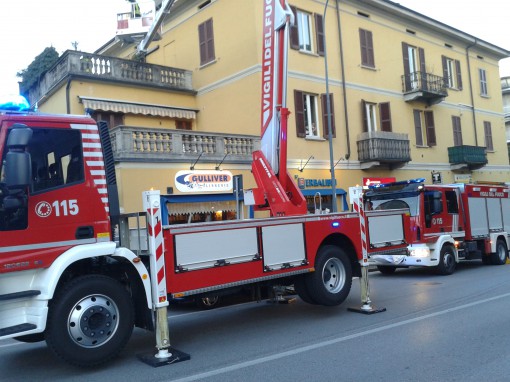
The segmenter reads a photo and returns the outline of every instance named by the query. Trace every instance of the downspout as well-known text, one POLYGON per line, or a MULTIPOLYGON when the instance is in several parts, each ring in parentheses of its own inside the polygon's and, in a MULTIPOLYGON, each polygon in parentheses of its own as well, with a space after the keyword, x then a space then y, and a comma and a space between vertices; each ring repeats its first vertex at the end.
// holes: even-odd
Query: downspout
POLYGON ((347 152, 345 156, 345 160, 349 160, 351 153, 350 144, 349 121, 347 107, 346 82, 345 81, 344 59, 342 39, 342 34, 340 20, 340 13, 339 4, 340 0, 336 0, 336 4, 337 24, 339 40, 340 53, 341 73, 342 89, 343 99, 344 113, 346 133, 347 148, 347 152))
POLYGON ((473 87, 472 82, 470 63, 469 53, 469 49, 477 45, 477 39, 475 38, 474 42, 466 47, 466 56, 468 68, 469 82, 470 94, 472 110, 473 120, 474 133, 475 139, 475 146, 478 146, 476 115, 474 101, 473 87))
POLYGON ((70 105, 70 93, 71 81, 71 77, 69 77, 68 81, 67 79, 66 90, 66 112, 67 114, 71 114, 70 105))

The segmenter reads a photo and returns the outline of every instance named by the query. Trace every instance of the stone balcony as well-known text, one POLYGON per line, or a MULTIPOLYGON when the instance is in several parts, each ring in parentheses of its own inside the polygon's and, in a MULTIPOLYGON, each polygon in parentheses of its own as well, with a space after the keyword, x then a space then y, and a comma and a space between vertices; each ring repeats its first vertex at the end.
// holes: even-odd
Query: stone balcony
POLYGON ((358 158, 361 164, 361 169, 369 169, 373 167, 387 166, 391 169, 401 167, 411 160, 409 139, 407 134, 379 131, 372 131, 360 134, 357 138, 357 142, 358 158))
POLYGON ((125 126, 121 125, 111 129, 112 148, 115 160, 125 162, 189 162, 192 166, 196 160, 198 165, 202 163, 213 163, 217 165, 221 163, 243 163, 250 164, 252 160, 252 152, 260 149, 260 137, 248 135, 213 133, 182 130, 174 130, 125 126))
POLYGON ((52 93, 65 80, 71 77, 95 81, 124 83, 129 85, 144 86, 163 89, 171 91, 182 91, 194 93, 192 86, 192 72, 187 70, 151 64, 82 52, 69 50, 64 52, 55 65, 45 73, 38 83, 30 88, 28 92, 29 103, 33 105, 44 97, 52 93))

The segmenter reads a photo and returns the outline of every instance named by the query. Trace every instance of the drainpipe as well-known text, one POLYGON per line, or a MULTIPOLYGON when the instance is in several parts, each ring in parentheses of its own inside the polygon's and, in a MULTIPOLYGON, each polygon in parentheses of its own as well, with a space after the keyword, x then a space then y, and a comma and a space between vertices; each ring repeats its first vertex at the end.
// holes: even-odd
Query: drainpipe
POLYGON ((469 53, 469 49, 477 45, 477 39, 475 38, 474 42, 466 47, 466 56, 468 69, 469 81, 470 94, 472 110, 473 120, 474 133, 475 139, 475 146, 478 146, 477 130, 476 119, 476 115, 474 101, 473 87, 472 82, 471 71, 469 53))
POLYGON ((349 121, 347 107, 346 82, 345 81, 344 59, 342 39, 342 34, 340 20, 340 13, 339 4, 340 0, 336 0, 337 27, 338 31, 340 52, 341 74, 342 88, 343 99, 344 113, 346 134, 347 148, 347 152, 345 156, 345 160, 349 160, 351 153, 350 144, 349 121))
POLYGON ((71 114, 70 105, 70 91, 71 83, 71 79, 70 77, 67 81, 66 88, 66 112, 67 114, 71 114))

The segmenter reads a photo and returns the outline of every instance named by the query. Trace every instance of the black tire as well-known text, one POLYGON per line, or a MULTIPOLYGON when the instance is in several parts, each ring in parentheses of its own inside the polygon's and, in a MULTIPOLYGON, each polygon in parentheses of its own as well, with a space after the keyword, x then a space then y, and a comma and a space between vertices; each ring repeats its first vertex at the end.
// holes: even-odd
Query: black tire
POLYGON ((443 275, 450 275, 455 271, 456 265, 455 251, 453 246, 449 245, 444 245, 441 250, 440 255, 440 260, 438 265, 436 269, 438 274, 443 275))
POLYGON ((100 275, 89 275, 76 278, 70 282, 56 294, 50 305, 46 331, 46 340, 49 347, 56 355, 71 364, 82 367, 95 366, 102 364, 116 357, 126 344, 130 337, 134 326, 134 311, 131 297, 121 283, 111 278, 100 275))
POLYGON ((307 275, 297 276, 294 282, 294 288, 299 297, 305 302, 309 304, 317 304, 313 299, 310 294, 310 293, 307 288, 305 280, 305 277, 310 275, 307 275))
POLYGON ((507 246, 505 241, 501 239, 498 239, 496 243, 496 252, 492 253, 490 256, 490 260, 491 264, 496 265, 502 265, 506 264, 506 260, 508 256, 508 251, 507 246))
POLYGON ((390 266, 377 266, 378 271, 384 275, 390 275, 396 272, 396 267, 390 266))
POLYGON ((33 334, 25 335, 22 336, 14 337, 14 339, 20 342, 29 343, 35 343, 40 342, 45 340, 45 334, 43 333, 37 333, 33 334))
POLYGON ((306 275, 305 284, 312 300, 317 304, 327 306, 333 306, 341 304, 347 297, 350 291, 352 283, 352 270, 351 263, 347 255, 341 248, 331 245, 327 245, 319 249, 315 262, 315 272, 306 275))
POLYGON ((217 295, 213 295, 215 296, 211 296, 196 298, 195 303, 199 308, 206 310, 212 309, 218 306, 220 301, 220 297, 217 295))

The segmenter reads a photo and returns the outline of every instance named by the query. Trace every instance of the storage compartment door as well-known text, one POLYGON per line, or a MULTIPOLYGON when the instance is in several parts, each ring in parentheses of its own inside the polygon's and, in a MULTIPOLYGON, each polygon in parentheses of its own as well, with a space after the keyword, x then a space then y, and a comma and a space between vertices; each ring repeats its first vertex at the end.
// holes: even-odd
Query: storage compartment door
POLYGON ((303 224, 287 224, 289 225, 268 226, 262 228, 262 246, 263 250, 264 266, 266 270, 276 270, 303 265, 306 260, 306 256, 303 224))
POLYGON ((485 199, 481 198, 468 198, 469 215, 470 221, 471 230, 471 234, 473 237, 480 236, 487 236, 489 232, 487 217, 486 208, 486 204, 485 199))
POLYGON ((503 222, 501 206, 501 199, 496 199, 486 198, 487 203, 489 223, 489 229, 498 231, 499 230, 503 230, 503 222))

